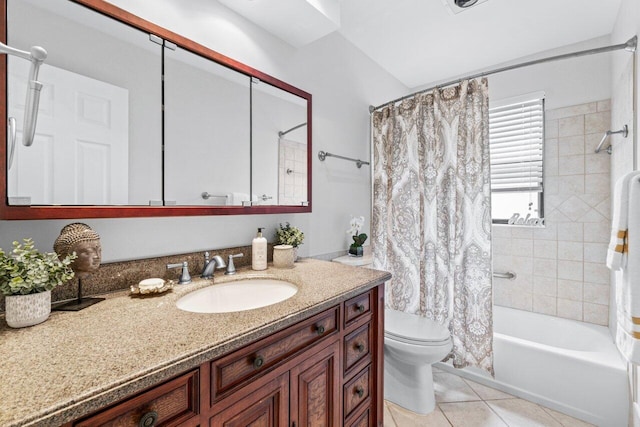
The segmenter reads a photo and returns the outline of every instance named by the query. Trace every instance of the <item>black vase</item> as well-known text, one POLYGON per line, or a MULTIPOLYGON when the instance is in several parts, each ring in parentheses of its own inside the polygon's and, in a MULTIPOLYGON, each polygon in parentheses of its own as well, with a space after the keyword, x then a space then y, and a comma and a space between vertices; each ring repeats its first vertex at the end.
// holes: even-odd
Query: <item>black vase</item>
POLYGON ((348 252, 350 256, 355 256, 359 257, 363 256, 363 247, 361 246, 357 246, 351 245, 348 252))

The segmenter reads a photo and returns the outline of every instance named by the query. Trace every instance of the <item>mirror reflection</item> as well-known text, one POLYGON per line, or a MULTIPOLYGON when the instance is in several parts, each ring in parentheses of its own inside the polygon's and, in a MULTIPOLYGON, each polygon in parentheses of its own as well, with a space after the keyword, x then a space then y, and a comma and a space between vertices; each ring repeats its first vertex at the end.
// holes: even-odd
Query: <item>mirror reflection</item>
POLYGON ((307 105, 305 99, 255 79, 252 85, 252 157, 253 161, 252 174, 253 192, 260 204, 277 205, 301 205, 307 202, 307 105))
MULTIPOLYGON (((161 47, 148 39, 150 35, 65 0, 8 0, 8 44, 27 47, 46 43, 49 56, 40 71, 40 80, 43 84, 34 143, 30 148, 16 143, 12 164, 8 166, 8 195, 10 204, 117 205, 149 205, 152 200, 162 200, 161 175, 161 81, 161 47)), ((11 57, 8 61, 8 116, 16 118, 18 138, 20 140, 26 85, 27 61, 11 57)))
MULTIPOLYGON (((133 27, 148 28, 146 23, 120 10, 117 15, 122 22, 98 11, 112 11, 115 7, 97 0, 88 3, 97 10, 69 0, 5 0, 7 7, 7 43, 23 50, 39 44, 47 49, 48 57, 40 70, 39 80, 43 83, 34 144, 28 147, 17 144, 6 148, 16 154, 7 157, 7 199, 10 206, 165 206, 188 207, 186 215, 216 213, 189 207, 307 206, 310 196, 308 192, 308 111, 310 95, 243 65, 218 55, 204 47, 160 29, 157 35, 133 27), (162 37, 174 38, 178 45, 162 37)), ((29 61, 9 56, 7 74, 7 101, 8 123, 16 123, 17 141, 21 141, 29 61)), ((148 215, 161 215, 158 210, 148 215)))
POLYGON ((164 83, 165 105, 165 203, 183 205, 241 206, 244 202, 249 202, 250 186, 250 77, 232 70, 181 48, 165 48, 165 79, 164 83))

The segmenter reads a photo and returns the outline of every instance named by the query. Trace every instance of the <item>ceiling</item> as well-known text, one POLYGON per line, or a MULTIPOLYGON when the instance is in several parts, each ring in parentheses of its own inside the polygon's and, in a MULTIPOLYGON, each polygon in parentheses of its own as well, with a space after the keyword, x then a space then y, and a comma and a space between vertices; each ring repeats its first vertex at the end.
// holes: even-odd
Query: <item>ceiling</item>
POLYGON ((336 30, 388 72, 410 88, 439 82, 521 57, 610 34, 616 19, 621 0, 483 0, 466 10, 453 12, 452 0, 304 0, 315 7, 300 8, 293 16, 286 0, 229 1, 219 0, 229 7, 294 46, 299 47, 336 30), (255 5, 268 2, 271 14, 247 12, 247 4, 255 5), (339 15, 326 13, 326 3, 339 2, 339 15), (297 21, 298 34, 291 34, 292 20, 297 21), (244 10, 233 8, 233 3, 243 5, 244 10), (318 30, 318 22, 324 22, 322 29, 318 30), (280 16, 284 17, 281 22, 276 22, 280 16))

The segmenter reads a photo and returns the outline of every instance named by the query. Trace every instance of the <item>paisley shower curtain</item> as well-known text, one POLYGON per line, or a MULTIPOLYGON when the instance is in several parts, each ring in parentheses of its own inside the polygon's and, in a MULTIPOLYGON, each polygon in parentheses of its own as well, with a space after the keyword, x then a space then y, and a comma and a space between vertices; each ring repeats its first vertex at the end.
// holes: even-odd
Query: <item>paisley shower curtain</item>
POLYGON ((492 328, 492 292, 490 180, 488 124, 488 88, 486 79, 465 81, 458 85, 416 95, 397 104, 373 112, 372 123, 374 165, 373 169, 374 191, 372 225, 372 238, 374 266, 391 272, 393 276, 386 289, 386 307, 423 316, 449 327, 453 342, 452 358, 455 367, 474 365, 493 373, 492 328))

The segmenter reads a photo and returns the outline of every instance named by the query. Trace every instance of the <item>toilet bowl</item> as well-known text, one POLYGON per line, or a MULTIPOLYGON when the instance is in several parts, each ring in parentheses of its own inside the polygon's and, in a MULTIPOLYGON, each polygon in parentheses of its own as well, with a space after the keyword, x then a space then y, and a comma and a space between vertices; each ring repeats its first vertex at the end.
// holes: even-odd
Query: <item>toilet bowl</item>
MULTIPOLYGON (((385 309, 384 358, 384 398, 406 409, 421 414, 430 413, 435 407, 435 399, 433 383, 432 364, 442 360, 452 350, 452 343, 449 331, 446 327, 426 318, 416 315, 389 309, 385 309)), ((370 267, 373 259, 369 254, 362 257, 343 256, 332 260, 340 263, 362 267, 370 267)))
POLYGON ((427 414, 435 409, 435 399, 433 383, 432 364, 442 360, 453 349, 450 334, 447 328, 433 321, 420 316, 389 309, 385 309, 384 366, 384 398, 406 409, 421 414, 427 414))

